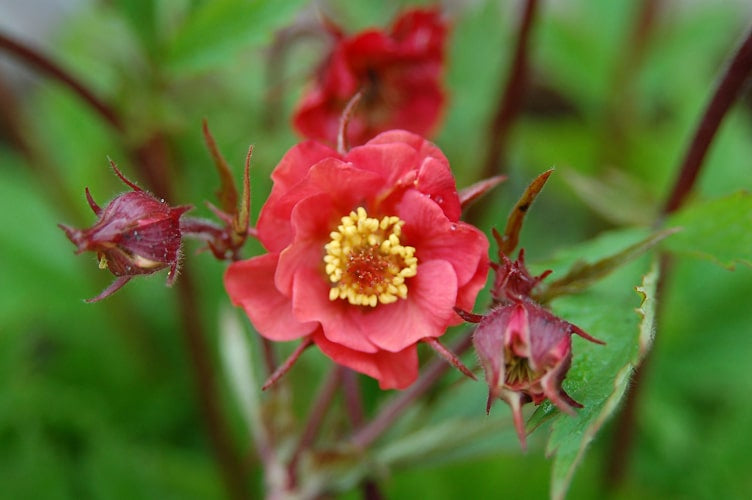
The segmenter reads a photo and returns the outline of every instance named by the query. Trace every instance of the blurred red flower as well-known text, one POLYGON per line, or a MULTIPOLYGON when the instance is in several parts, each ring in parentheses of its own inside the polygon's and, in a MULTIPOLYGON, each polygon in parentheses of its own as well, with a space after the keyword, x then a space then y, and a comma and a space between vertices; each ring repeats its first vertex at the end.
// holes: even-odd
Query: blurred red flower
POLYGON ((381 132, 392 129, 405 129, 425 136, 431 133, 439 122, 445 102, 445 95, 440 82, 444 60, 444 46, 448 29, 438 10, 418 10, 407 11, 397 19, 389 33, 373 29, 348 37, 333 29, 336 40, 331 52, 318 72, 317 79, 304 95, 294 116, 294 126, 303 136, 332 144, 336 143, 339 121, 346 104, 359 90, 363 97, 348 126, 347 140, 350 145, 361 145, 381 132))
POLYGON ((382 388, 405 388, 418 377, 417 341, 441 336, 449 326, 461 322, 453 308, 470 309, 480 289, 485 285, 488 268, 488 240, 480 230, 459 220, 461 208, 455 183, 447 160, 437 147, 419 136, 403 131, 390 131, 343 155, 319 143, 308 141, 291 148, 272 173, 273 189, 259 216, 257 231, 267 254, 232 264, 225 275, 225 286, 234 304, 243 306, 259 333, 272 341, 287 341, 308 336, 324 353, 338 363, 378 379, 382 388))

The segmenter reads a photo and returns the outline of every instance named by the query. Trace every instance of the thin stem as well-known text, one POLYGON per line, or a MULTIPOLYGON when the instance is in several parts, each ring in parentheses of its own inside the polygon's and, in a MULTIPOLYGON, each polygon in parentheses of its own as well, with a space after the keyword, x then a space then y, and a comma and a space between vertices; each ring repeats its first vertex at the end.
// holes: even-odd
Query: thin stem
POLYGON ((362 91, 357 91, 348 102, 341 115, 339 125, 337 139, 337 152, 341 155, 345 155, 349 149, 349 144, 347 138, 347 128, 356 108, 362 97, 363 93, 362 91))
MULTIPOLYGON (((412 403, 428 391, 433 385, 451 366, 443 359, 434 359, 424 371, 423 375, 412 385, 384 407, 372 421, 354 433, 351 439, 351 443, 358 448, 365 449, 379 437, 412 403)), ((472 333, 467 333, 458 343, 451 348, 458 356, 465 352, 472 344, 472 333)))
POLYGON ((305 350, 313 344, 313 342, 309 336, 308 338, 303 339, 290 356, 272 373, 264 383, 261 390, 266 390, 271 387, 288 372, 305 350))
POLYGON ((342 379, 342 386, 346 410, 350 419, 353 428, 357 428, 361 426, 364 420, 364 413, 360 389, 356 373, 350 369, 346 369, 343 374, 342 379))
MULTIPOLYGON (((361 426, 364 420, 364 414, 360 389, 358 382, 358 375, 353 371, 349 369, 345 369, 342 378, 342 386, 346 410, 353 428, 357 428, 361 426)), ((367 477, 360 485, 362 496, 365 500, 379 500, 383 498, 381 491, 377 482, 367 477)))
POLYGON ((0 48, 64 84, 90 105, 94 110, 116 129, 120 131, 124 130, 122 123, 114 110, 96 96, 85 86, 60 66, 40 52, 29 47, 0 32, 0 48))
POLYGON ((491 127, 488 139, 488 144, 482 178, 491 177, 502 172, 504 165, 504 156, 511 126, 518 116, 521 109, 528 77, 530 37, 538 6, 538 0, 526 0, 518 32, 514 56, 510 68, 506 86, 497 107, 491 127))
POLYGON ((59 212, 60 208, 68 216, 80 213, 80 197, 72 196, 69 190, 61 189, 65 182, 60 170, 53 165, 49 157, 49 153, 41 146, 34 127, 19 104, 9 85, 0 77, 0 131, 5 133, 10 142, 26 160, 27 167, 40 179, 40 187, 45 190, 48 200, 52 200, 59 212))
MULTIPOLYGON (((744 84, 752 73, 752 27, 748 32, 723 73, 713 95, 699 123, 678 170, 678 176, 663 208, 662 215, 667 215, 677 211, 694 188, 708 150, 724 117, 741 92, 744 84)), ((632 444, 640 395, 645 384, 645 374, 649 355, 636 370, 628 393, 625 398, 624 409, 620 415, 605 478, 608 487, 615 488, 625 476, 628 463, 629 452, 632 444)), ((661 298, 665 289, 671 264, 671 256, 664 256, 661 260, 658 289, 656 293, 658 305, 662 303, 661 298)), ((659 310, 657 316, 662 317, 659 310)))
MULTIPOLYGON (((210 347, 207 343, 197 298, 197 292, 190 269, 186 267, 177 281, 178 314, 182 321, 182 331, 190 359, 200 410, 217 463, 222 478, 229 497, 233 499, 241 499, 247 497, 247 474, 242 456, 234 446, 231 432, 222 412, 217 393, 217 385, 210 347)), ((141 174, 149 180, 153 189, 162 193, 167 198, 172 198, 169 171, 171 160, 171 152, 165 136, 161 133, 156 133, 134 153, 139 160, 137 164, 141 174)))
MULTIPOLYGON (((190 273, 185 269, 177 286, 180 316, 184 324, 183 330, 190 357, 201 410, 226 488, 231 499, 246 498, 246 476, 242 459, 233 446, 229 430, 223 418, 216 395, 216 383, 208 346, 205 339, 190 273)), ((122 134, 125 129, 120 118, 114 110, 68 72, 41 53, 0 33, 0 48, 67 86, 117 131, 122 134)), ((150 182, 154 191, 168 198, 169 190, 169 146, 164 135, 155 134, 132 152, 142 173, 150 182)))
POLYGON ((745 83, 752 73, 752 27, 740 45, 724 72, 696 130, 679 169, 679 173, 663 210, 663 214, 670 214, 679 208, 693 188, 700 172, 705 157, 719 127, 726 114, 739 95, 745 83))
POLYGON ((470 369, 464 365, 458 356, 450 350, 445 347, 438 339, 430 337, 423 340, 423 342, 430 346, 434 351, 448 363, 459 371, 464 375, 473 380, 477 380, 477 379, 470 369))
POLYGON ((302 455, 313 443, 340 383, 344 368, 339 366, 334 366, 323 382, 308 414, 308 419, 288 466, 289 488, 294 489, 297 484, 297 465, 302 455))
POLYGON ((664 0, 639 0, 636 4, 636 13, 622 50, 619 56, 611 79, 609 100, 604 107, 601 147, 600 165, 619 164, 625 153, 626 143, 625 125, 634 120, 635 110, 639 108, 635 104, 635 94, 637 79, 643 66, 648 47, 655 36, 656 22, 663 7, 664 0))
POLYGON ((182 320, 184 337, 189 353, 199 400, 199 406, 208 430, 210 441, 216 455, 229 497, 237 500, 247 497, 246 473, 242 459, 234 447, 230 432, 222 415, 216 392, 217 385, 213 368, 209 356, 210 349, 206 341, 191 273, 185 267, 177 283, 179 315, 182 320))
POLYGON ((259 335, 261 341, 263 352, 263 357, 266 370, 267 374, 271 377, 273 373, 277 370, 277 363, 275 351, 273 342, 263 336, 259 335))

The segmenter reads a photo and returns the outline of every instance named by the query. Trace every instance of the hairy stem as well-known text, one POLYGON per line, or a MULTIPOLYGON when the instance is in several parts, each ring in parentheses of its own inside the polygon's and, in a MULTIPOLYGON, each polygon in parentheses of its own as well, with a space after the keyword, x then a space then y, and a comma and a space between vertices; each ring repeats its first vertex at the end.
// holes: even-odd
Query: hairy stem
POLYGON ((739 95, 745 83, 752 73, 752 27, 747 33, 721 77, 712 98, 708 104, 691 142, 685 154, 672 190, 663 209, 663 214, 670 214, 680 207, 694 187, 709 148, 721 123, 728 111, 739 95))
POLYGON ((209 354, 210 350, 203 329, 192 276, 188 269, 184 269, 177 283, 179 315, 182 321, 184 340, 188 349, 199 401, 199 407, 207 428, 211 444, 214 450, 229 497, 235 499, 244 499, 247 495, 246 472, 241 458, 234 447, 230 431, 223 417, 217 396, 217 386, 215 374, 209 354))
POLYGON ((482 179, 501 173, 504 168, 504 156, 511 126, 519 114, 521 108, 528 77, 530 37, 538 6, 538 0, 525 0, 525 2, 516 42, 515 51, 505 89, 498 104, 491 126, 488 138, 488 147, 484 163, 482 179))
MULTIPOLYGON (((213 365, 198 311, 195 288, 188 270, 184 270, 177 286, 179 314, 183 322, 183 332, 189 353, 201 411, 228 494, 233 500, 247 497, 246 475, 242 459, 233 446, 229 429, 223 417, 217 397, 213 365)), ((125 129, 122 120, 115 110, 97 97, 92 91, 57 64, 41 53, 5 35, 0 32, 0 48, 39 70, 44 74, 64 84, 84 101, 118 132, 123 134, 125 129)), ((148 179, 153 190, 162 196, 169 197, 170 187, 169 167, 170 163, 170 150, 165 135, 158 133, 149 138, 143 145, 131 151, 144 177, 148 179)))
MULTIPOLYGON (((660 215, 668 215, 680 208, 695 185, 708 150, 723 119, 739 95, 745 82, 752 76, 752 27, 746 34, 722 75, 700 121, 678 169, 677 178, 660 215)), ((615 488, 620 484, 626 473, 636 422, 637 410, 641 393, 645 384, 648 356, 636 370, 617 423, 610 459, 605 472, 606 485, 610 488, 615 488)), ((660 280, 656 294, 659 305, 665 288, 671 264, 670 256, 664 256, 660 263, 660 280)))
POLYGON ((65 85, 86 102, 104 119, 119 131, 123 131, 123 125, 116 112, 67 71, 40 52, 25 45, 0 32, 0 49, 4 50, 24 62, 65 85))
MULTIPOLYGON (((364 449, 380 437, 383 432, 388 429, 391 424, 398 419, 405 410, 416 400, 428 391, 433 385, 452 366, 443 359, 434 359, 425 370, 418 380, 407 389, 401 393, 381 410, 373 420, 355 432, 351 438, 351 443, 358 448, 364 449)), ((468 332, 458 343, 452 347, 452 351, 459 356, 467 350, 472 344, 472 334, 468 332)))
POLYGON ((334 366, 323 382, 309 412, 307 421, 291 459, 288 468, 289 488, 294 489, 297 485, 297 466, 302 455, 313 443, 334 397, 341 380, 344 368, 340 366, 334 366))
MULTIPOLYGON (((345 369, 342 379, 342 386, 346 410, 353 428, 357 429, 361 426, 364 420, 364 414, 361 395, 357 377, 357 373, 349 369, 345 369)), ((360 485, 363 500, 379 500, 383 498, 379 485, 372 479, 366 478, 360 485)))
POLYGON ((362 425, 364 418, 364 414, 360 388, 358 384, 357 374, 350 369, 345 369, 342 378, 342 386, 346 410, 353 428, 357 428, 362 425))

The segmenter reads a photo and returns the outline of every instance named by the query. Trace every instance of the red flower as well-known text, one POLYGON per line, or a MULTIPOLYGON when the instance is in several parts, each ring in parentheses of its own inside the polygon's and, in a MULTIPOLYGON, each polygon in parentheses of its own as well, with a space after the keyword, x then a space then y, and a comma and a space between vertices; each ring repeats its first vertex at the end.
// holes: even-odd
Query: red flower
POLYGON ((111 163, 112 168, 121 180, 134 190, 119 195, 102 210, 93 199, 87 187, 86 192, 87 200, 92 210, 100 219, 91 227, 82 231, 59 223, 69 239, 77 246, 76 254, 86 251, 93 251, 97 253, 100 269, 107 269, 118 278, 113 284, 96 297, 87 301, 94 302, 107 297, 119 289, 134 276, 154 273, 169 266, 167 284, 171 285, 176 278, 182 238, 180 227, 180 216, 192 208, 188 206, 171 207, 163 201, 158 200, 124 177, 115 164, 111 163))
POLYGON ((410 10, 397 19, 390 33, 372 29, 350 37, 335 33, 337 39, 329 56, 319 71, 317 80, 303 97, 294 117, 294 125, 301 135, 335 145, 341 115, 347 103, 359 90, 363 92, 363 97, 348 126, 347 140, 350 145, 360 145, 381 132, 392 129, 403 129, 427 136, 438 124, 445 100, 440 81, 443 66, 444 50, 447 27, 438 10, 410 10))
POLYGON ((469 309, 486 280, 488 265, 488 240, 478 229, 460 221, 460 202, 447 159, 435 146, 420 137, 404 131, 392 131, 381 134, 363 146, 352 149, 344 156, 325 146, 311 141, 292 147, 272 173, 274 187, 258 218, 258 237, 270 253, 231 265, 225 276, 225 286, 234 304, 243 306, 257 330, 270 340, 286 341, 309 336, 325 354, 338 363, 378 379, 382 388, 405 388, 413 382, 418 375, 417 341, 441 336, 448 326, 459 323, 453 307, 469 309))

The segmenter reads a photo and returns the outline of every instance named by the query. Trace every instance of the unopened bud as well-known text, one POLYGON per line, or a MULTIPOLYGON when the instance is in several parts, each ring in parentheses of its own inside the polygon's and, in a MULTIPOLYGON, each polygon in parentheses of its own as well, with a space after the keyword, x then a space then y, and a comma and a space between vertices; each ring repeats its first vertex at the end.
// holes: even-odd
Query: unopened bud
POLYGON ((576 326, 561 319, 529 299, 498 307, 482 317, 473 337, 473 343, 484 370, 489 389, 487 412, 495 398, 502 398, 512 407, 515 425, 521 442, 525 447, 525 434, 521 411, 521 406, 530 401, 537 405, 547 398, 562 411, 571 414, 581 406, 564 391, 562 384, 571 363, 571 334, 577 334, 595 343, 603 343, 590 336, 576 326))
POLYGON ((115 292, 134 276, 154 273, 169 267, 167 284, 171 285, 176 278, 180 255, 181 241, 180 216, 192 207, 188 206, 171 207, 162 200, 158 200, 125 178, 112 162, 112 167, 119 178, 134 190, 120 195, 110 202, 103 210, 96 204, 87 188, 86 196, 90 206, 99 219, 94 225, 87 229, 75 229, 62 224, 58 224, 77 248, 76 253, 92 251, 97 253, 100 269, 106 269, 119 278, 98 296, 87 301, 92 302, 100 300, 115 292))

